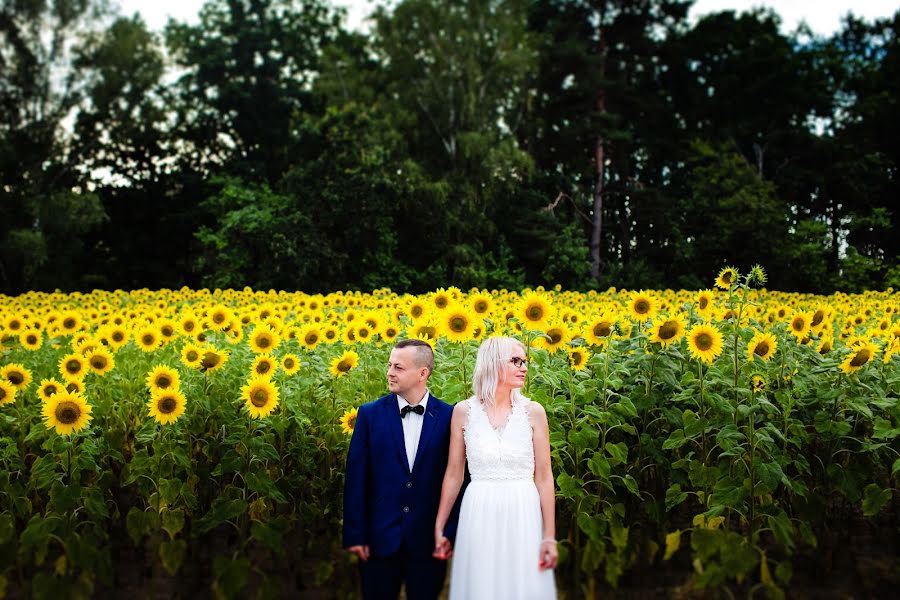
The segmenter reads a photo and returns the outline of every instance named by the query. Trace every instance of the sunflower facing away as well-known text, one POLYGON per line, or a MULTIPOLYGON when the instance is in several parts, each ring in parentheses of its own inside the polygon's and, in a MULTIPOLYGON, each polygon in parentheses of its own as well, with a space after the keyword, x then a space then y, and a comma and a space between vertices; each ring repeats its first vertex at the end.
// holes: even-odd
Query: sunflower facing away
POLYGON ((147 404, 149 415, 155 419, 159 424, 170 424, 175 422, 178 418, 184 414, 186 406, 186 399, 183 393, 177 389, 168 389, 166 390, 159 390, 153 393, 147 404))
POLYGON ((262 418, 267 416, 277 407, 279 396, 278 391, 269 378, 261 377, 257 377, 250 380, 246 385, 241 388, 242 396, 249 413, 252 418, 262 418))
POLYGON ((358 365, 359 358, 358 354, 353 350, 346 351, 340 356, 332 360, 329 371, 334 377, 342 377, 358 365))
POLYGON ((718 329, 711 325, 701 323, 693 327, 687 334, 688 344, 688 349, 693 357, 707 363, 711 363, 721 354, 723 347, 723 341, 722 336, 718 329))
POLYGON ((42 412, 46 426, 54 430, 60 435, 70 435, 84 429, 91 419, 91 407, 82 395, 66 391, 53 394, 43 405, 42 412))
POLYGON ((340 423, 342 432, 349 435, 353 433, 358 414, 358 408, 352 408, 344 413, 340 419, 340 423))
POLYGON ((774 354, 777 348, 777 340, 773 333, 757 332, 747 346, 747 358, 751 363, 755 357, 759 357, 764 362, 769 360, 774 354))

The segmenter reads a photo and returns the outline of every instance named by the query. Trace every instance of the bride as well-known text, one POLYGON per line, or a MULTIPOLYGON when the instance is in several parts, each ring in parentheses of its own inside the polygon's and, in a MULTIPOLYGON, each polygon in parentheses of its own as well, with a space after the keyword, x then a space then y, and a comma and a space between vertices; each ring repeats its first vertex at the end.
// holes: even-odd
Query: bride
POLYGON ((524 397, 519 390, 524 386, 527 364, 524 347, 515 338, 493 337, 483 341, 478 351, 473 379, 474 396, 455 405, 452 417, 448 466, 444 477, 435 528, 435 558, 446 559, 451 555, 450 543, 444 535, 444 527, 460 490, 467 460, 471 479, 462 500, 451 569, 450 600, 505 599, 515 600, 556 598, 553 572, 558 558, 555 538, 554 483, 550 462, 549 431, 546 413, 543 406, 524 397))

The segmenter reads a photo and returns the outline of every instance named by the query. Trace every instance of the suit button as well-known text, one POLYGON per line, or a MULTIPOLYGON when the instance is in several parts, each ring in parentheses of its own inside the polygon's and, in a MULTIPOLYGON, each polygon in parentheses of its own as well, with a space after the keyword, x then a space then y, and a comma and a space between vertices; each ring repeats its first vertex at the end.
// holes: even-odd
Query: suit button
POLYGON ((406 482, 406 488, 411 488, 412 486, 412 482, 406 482))
POLYGON ((411 510, 410 509, 408 506, 405 506, 403 509, 404 512, 407 513, 411 510))

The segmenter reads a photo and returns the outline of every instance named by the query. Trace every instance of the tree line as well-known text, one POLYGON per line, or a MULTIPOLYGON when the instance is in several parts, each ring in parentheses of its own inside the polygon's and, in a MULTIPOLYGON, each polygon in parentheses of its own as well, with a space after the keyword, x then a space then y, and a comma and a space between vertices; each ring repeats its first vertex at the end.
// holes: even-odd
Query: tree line
POLYGON ((407 0, 374 9, 369 32, 349 31, 339 10, 322 0, 206 0, 195 25, 170 20, 162 32, 151 31, 139 16, 114 16, 101 0, 1 0, 0 22, 0 291, 220 287, 318 291, 381 288, 415 292, 447 286, 491 288, 560 284, 569 288, 708 288, 709 274, 725 266, 767 265, 772 288, 823 293, 900 286, 898 216, 900 15, 871 22, 848 16, 833 36, 818 36, 803 28, 784 34, 773 11, 717 12, 689 22, 690 0, 407 0))

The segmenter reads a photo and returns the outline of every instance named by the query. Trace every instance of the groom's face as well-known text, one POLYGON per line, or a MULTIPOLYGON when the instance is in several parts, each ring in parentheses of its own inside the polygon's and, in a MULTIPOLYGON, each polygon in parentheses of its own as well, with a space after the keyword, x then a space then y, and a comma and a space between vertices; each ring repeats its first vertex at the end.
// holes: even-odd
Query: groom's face
POLYGON ((390 391, 399 395, 410 401, 416 402, 419 398, 409 398, 408 393, 424 383, 427 378, 427 368, 416 365, 416 349, 412 347, 394 348, 390 355, 387 372, 388 386, 390 391))

